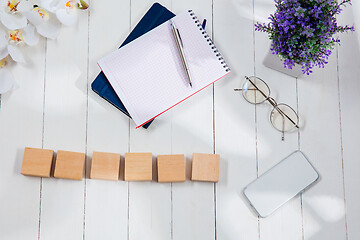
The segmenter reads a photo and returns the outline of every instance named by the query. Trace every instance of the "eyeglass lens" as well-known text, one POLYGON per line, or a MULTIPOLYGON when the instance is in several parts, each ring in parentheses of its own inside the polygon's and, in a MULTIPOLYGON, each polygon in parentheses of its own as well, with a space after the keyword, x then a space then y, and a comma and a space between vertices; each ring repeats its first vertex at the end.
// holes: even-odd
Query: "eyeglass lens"
POLYGON ((299 120, 298 116, 294 110, 289 106, 285 104, 277 104, 274 99, 270 98, 270 89, 266 83, 261 79, 252 75, 251 77, 246 77, 246 81, 245 81, 241 90, 244 98, 250 103, 254 104, 258 104, 268 100, 274 107, 270 115, 270 120, 275 129, 282 132, 286 132, 291 130, 298 126, 299 120))
POLYGON ((295 128, 297 126, 298 122, 299 121, 298 116, 294 110, 289 106, 285 104, 279 104, 275 106, 271 112, 270 116, 270 120, 275 129, 276 129, 282 132, 286 132, 291 130, 295 128))
POLYGON ((242 92, 244 99, 253 104, 258 104, 264 102, 270 95, 270 90, 266 83, 264 81, 257 77, 252 76, 247 78, 243 85, 242 92))

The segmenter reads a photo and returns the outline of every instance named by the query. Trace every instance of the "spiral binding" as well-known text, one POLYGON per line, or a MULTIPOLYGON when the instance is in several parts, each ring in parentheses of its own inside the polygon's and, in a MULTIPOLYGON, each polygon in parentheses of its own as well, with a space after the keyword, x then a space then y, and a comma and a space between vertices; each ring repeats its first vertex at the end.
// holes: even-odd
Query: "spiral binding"
POLYGON ((207 33, 206 33, 205 29, 203 29, 201 25, 199 20, 198 20, 196 16, 192 10, 188 10, 188 11, 197 25, 197 26, 201 32, 204 36, 204 37, 213 51, 216 57, 218 57, 218 60, 222 62, 221 63, 226 72, 229 72, 230 70, 230 69, 221 55, 207 33))

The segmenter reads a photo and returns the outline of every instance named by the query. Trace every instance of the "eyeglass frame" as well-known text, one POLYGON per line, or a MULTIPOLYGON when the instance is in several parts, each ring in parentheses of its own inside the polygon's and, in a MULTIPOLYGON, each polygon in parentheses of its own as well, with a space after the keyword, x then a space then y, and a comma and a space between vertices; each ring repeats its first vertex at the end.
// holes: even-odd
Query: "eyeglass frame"
MULTIPOLYGON (((263 82, 269 90, 269 93, 267 97, 266 94, 255 85, 249 77, 245 76, 245 79, 251 83, 255 88, 254 90, 256 90, 260 92, 265 99, 263 101, 256 103, 257 102, 253 103, 251 102, 243 96, 245 100, 251 104, 260 104, 266 102, 264 101, 268 101, 273 107, 273 109, 276 109, 285 120, 285 117, 293 124, 295 128, 299 129, 299 127, 298 123, 296 123, 285 113, 277 106, 279 105, 284 105, 288 107, 292 110, 293 110, 298 120, 297 122, 299 122, 299 117, 295 110, 291 107, 288 105, 284 103, 277 103, 275 99, 271 97, 270 98, 271 90, 267 83, 259 77, 254 76, 252 77, 257 78, 263 82)), ((284 141, 284 130, 282 130, 282 141, 284 141)), ((234 91, 244 91, 244 89, 234 89, 234 91)), ((272 122, 273 127, 278 130, 274 125, 272 122)), ((247 91, 251 89, 246 90, 247 91)), ((270 120, 271 123, 271 118, 270 120)), ((284 123, 283 126, 284 128, 284 123)), ((271 113, 270 116, 271 117, 271 113)))

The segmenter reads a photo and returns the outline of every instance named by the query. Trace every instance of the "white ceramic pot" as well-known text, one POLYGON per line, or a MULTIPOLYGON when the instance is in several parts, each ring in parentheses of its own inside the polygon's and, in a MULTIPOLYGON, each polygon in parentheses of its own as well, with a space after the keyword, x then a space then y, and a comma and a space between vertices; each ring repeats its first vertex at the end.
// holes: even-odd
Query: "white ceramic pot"
POLYGON ((275 55, 271 53, 273 52, 269 51, 266 56, 263 62, 263 64, 267 67, 296 78, 301 77, 299 76, 303 75, 301 65, 297 64, 291 69, 285 68, 284 67, 283 61, 276 55, 275 55))

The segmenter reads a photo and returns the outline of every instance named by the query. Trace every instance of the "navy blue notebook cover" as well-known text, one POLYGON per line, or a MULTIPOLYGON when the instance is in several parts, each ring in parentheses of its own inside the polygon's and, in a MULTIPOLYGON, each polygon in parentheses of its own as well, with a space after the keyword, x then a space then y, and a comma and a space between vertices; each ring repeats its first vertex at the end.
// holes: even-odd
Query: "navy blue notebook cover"
MULTIPOLYGON (((151 30, 161 24, 165 22, 175 16, 174 14, 164 7, 158 3, 154 3, 144 16, 129 35, 122 44, 119 48, 125 45, 151 30)), ((100 72, 96 79, 92 82, 91 87, 93 91, 116 107, 129 117, 131 117, 123 104, 113 89, 111 85, 108 81, 103 72, 100 72)), ((146 124, 142 126, 147 129, 152 122, 152 120, 146 124)))

